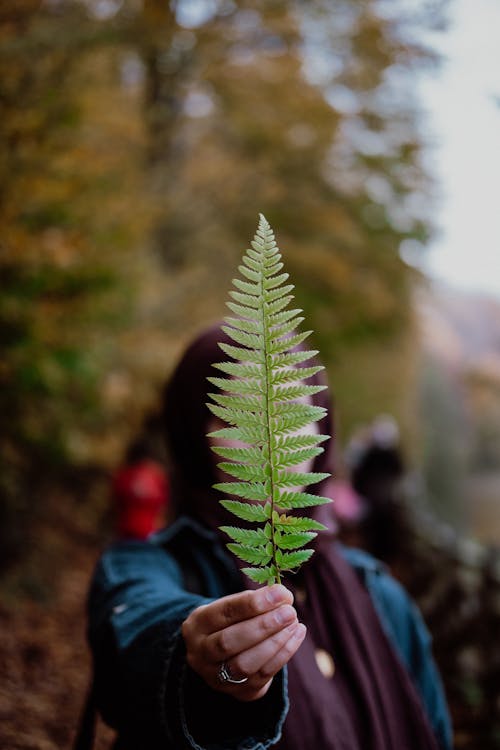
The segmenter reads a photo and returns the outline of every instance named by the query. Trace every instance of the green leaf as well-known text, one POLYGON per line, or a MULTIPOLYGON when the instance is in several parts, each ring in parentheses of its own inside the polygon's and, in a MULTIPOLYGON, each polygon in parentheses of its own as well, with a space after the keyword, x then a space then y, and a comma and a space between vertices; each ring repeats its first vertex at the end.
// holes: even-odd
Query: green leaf
MULTIPOLYGON (((272 358, 273 367, 279 368, 282 367, 293 367, 314 357, 318 354, 318 350, 305 350, 307 351, 285 352, 279 354, 275 354, 272 358)), ((299 368, 297 368, 299 376, 302 380, 305 377, 299 368)), ((324 369, 322 365, 320 369, 324 369)))
POLYGON ((265 507, 260 505, 255 505, 232 500, 221 500, 220 503, 224 508, 243 520, 257 523, 267 521, 268 515, 265 507))
POLYGON ((235 440, 252 445, 257 445, 266 441, 267 436, 264 427, 260 426, 259 428, 239 427, 234 427, 222 428, 212 432, 208 433, 208 437, 219 439, 235 440))
POLYGON ((292 432, 297 432, 302 428, 307 426, 311 421, 306 414, 300 414, 298 415, 287 415, 275 417, 272 418, 272 427, 275 435, 283 435, 292 432))
POLYGON ((290 510, 308 507, 330 503, 331 499, 316 495, 302 492, 283 491, 280 495, 278 503, 279 507, 285 510, 290 510))
POLYGON ((259 547, 253 547, 235 543, 228 543, 226 546, 231 552, 244 561, 256 565, 267 565, 271 559, 271 555, 265 548, 259 547))
POLYGON ((299 385, 285 386, 274 386, 272 390, 272 395, 273 401, 287 401, 309 396, 321 392, 328 387, 324 385, 307 385, 300 383, 299 385))
POLYGON ((323 366, 318 365, 306 368, 295 368, 276 370, 272 370, 271 380, 272 384, 281 384, 306 379, 316 374, 324 369, 323 366))
POLYGON ((290 349, 292 349, 302 343, 313 331, 307 331, 302 333, 289 337, 280 341, 272 341, 269 346, 269 352, 272 354, 280 354, 286 352, 290 349))
POLYGON ((241 464, 233 462, 221 462, 218 467, 224 472, 238 479, 249 482, 265 482, 268 476, 264 467, 246 464, 241 464))
MULTIPOLYGON (((248 254, 243 257, 243 262, 246 266, 259 274, 259 278, 262 273, 263 267, 263 262, 259 260, 252 259, 248 254)), ((241 266, 240 269, 241 271, 241 266)))
POLYGON ((207 403, 207 406, 214 415, 231 425, 254 428, 262 426, 262 414, 255 414, 250 411, 245 411, 223 407, 215 404, 207 403))
POLYGON ((265 268, 265 275, 271 275, 275 272, 274 269, 275 265, 278 264, 282 257, 280 253, 278 252, 276 247, 271 249, 269 254, 265 254, 264 264, 265 268))
POLYGON ((219 388, 230 393, 257 395, 264 395, 264 390, 261 384, 261 379, 239 380, 228 378, 209 377, 206 379, 219 388))
POLYGON ((293 299, 293 295, 288 295, 274 302, 265 302, 264 308, 266 315, 271 315, 280 311, 284 309, 289 303, 293 299))
POLYGON ((264 369, 262 365, 244 364, 229 362, 224 362, 220 363, 214 363, 213 366, 222 371, 237 378, 246 378, 261 379, 263 374, 264 369))
POLYGON ((232 282, 234 286, 241 291, 247 294, 252 295, 258 297, 261 292, 261 288, 260 284, 255 284, 240 280, 241 279, 233 279, 232 282))
POLYGON ((299 531, 304 532, 318 530, 316 531, 327 530, 327 527, 319 522, 305 517, 289 516, 283 514, 277 517, 279 518, 274 523, 275 527, 282 531, 286 531, 292 529, 295 531, 299 531))
POLYGON ((256 334, 262 334, 263 332, 262 320, 248 320, 241 318, 237 318, 230 316, 226 316, 225 321, 228 325, 246 332, 256 334))
POLYGON ((256 412, 263 410, 263 402, 262 397, 252 396, 240 396, 209 393, 208 395, 219 404, 230 409, 237 409, 256 412))
POLYGON ((274 274, 278 273, 283 267, 283 263, 279 262, 281 258, 281 254, 277 254, 273 260, 273 265, 264 265, 264 277, 267 278, 274 276, 274 274))
POLYGON ((299 551, 288 553, 283 553, 281 557, 281 562, 280 566, 282 570, 292 570, 298 567, 308 560, 312 555, 314 551, 312 550, 299 550, 299 551))
POLYGON ((287 533, 280 536, 279 541, 279 547, 283 550, 291 550, 300 548, 314 539, 318 535, 313 532, 298 532, 296 533, 287 533))
POLYGON ((253 309, 249 307, 243 306, 227 300, 226 305, 230 310, 236 314, 248 319, 255 320, 261 320, 261 314, 260 309, 253 309))
POLYGON ((263 459, 263 453, 259 448, 245 447, 233 447, 212 445, 211 448, 216 454, 224 458, 243 463, 244 462, 254 465, 262 463, 263 459))
POLYGON ((264 484, 251 482, 222 482, 214 485, 214 488, 226 494, 235 495, 250 500, 264 501, 268 499, 269 494, 266 490, 264 484))
POLYGON ((259 364, 263 364, 263 359, 262 352, 259 350, 246 349, 219 342, 218 344, 222 351, 237 360, 244 362, 251 362, 259 364))
POLYGON ((260 298, 245 294, 232 290, 230 290, 229 294, 235 301, 244 306, 253 308, 257 310, 260 309, 260 298))
MULTIPOLYGON (((278 340, 282 337, 294 331, 304 320, 304 318, 299 316, 281 325, 274 328, 270 333, 270 340, 274 342, 278 340)), ((288 344, 288 339, 286 341, 288 344)))
POLYGON ((279 468, 282 468, 299 465, 311 459, 324 452, 324 449, 320 447, 313 447, 311 448, 305 449, 288 453, 286 452, 279 454, 278 459, 279 468))
POLYGON ((290 310, 285 310, 281 312, 274 315, 269 315, 268 318, 269 325, 272 329, 276 326, 278 326, 290 320, 303 312, 303 310, 299 309, 294 309, 290 310))
POLYGON ((274 572, 272 566, 268 566, 261 568, 242 568, 242 572, 246 575, 252 580, 258 583, 265 584, 270 584, 274 583, 275 579, 274 572))
POLYGON ((257 269, 253 269, 248 267, 244 265, 240 265, 238 268, 241 274, 251 281, 260 282, 262 276, 259 272, 260 269, 257 264, 257 269))
POLYGON ((275 482, 278 487, 300 487, 318 483, 329 477, 330 473, 314 472, 281 472, 275 482))
POLYGON ((251 259, 258 264, 260 269, 262 270, 264 263, 264 259, 262 247, 259 247, 257 251, 255 248, 249 247, 246 252, 247 254, 243 259, 244 261, 246 257, 251 259))
POLYGON ((222 330, 234 341, 250 348, 262 350, 264 341, 262 335, 256 334, 252 334, 232 328, 229 326, 222 326, 222 330))
POLYGON ((252 530, 248 529, 242 529, 235 527, 225 526, 221 526, 220 529, 234 540, 234 541, 244 545, 251 546, 266 545, 268 541, 263 529, 252 530))
POLYGON ((326 410, 325 408, 302 403, 280 401, 275 403, 273 407, 272 416, 281 417, 297 417, 297 420, 306 420, 306 424, 323 419, 326 415, 326 410))
POLYGON ((289 273, 284 273, 277 276, 272 275, 268 273, 264 279, 263 286, 264 290, 269 290, 273 289, 277 287, 284 282, 289 278, 289 273))
POLYGON ((306 435, 296 435, 278 436, 276 439, 276 449, 283 451, 294 451, 299 449, 312 447, 331 438, 327 435, 316 434, 312 435, 308 434, 306 435))
MULTIPOLYGON (((265 268, 264 273, 264 278, 268 278, 275 275, 277 273, 281 270, 284 266, 282 262, 275 262, 275 264, 271 266, 267 265, 263 268, 265 268)), ((275 261, 276 259, 276 255, 274 259, 275 261)))
POLYGON ((290 293, 294 289, 294 285, 289 284, 282 287, 264 292, 264 297, 265 303, 270 304, 277 300, 282 298, 290 293))

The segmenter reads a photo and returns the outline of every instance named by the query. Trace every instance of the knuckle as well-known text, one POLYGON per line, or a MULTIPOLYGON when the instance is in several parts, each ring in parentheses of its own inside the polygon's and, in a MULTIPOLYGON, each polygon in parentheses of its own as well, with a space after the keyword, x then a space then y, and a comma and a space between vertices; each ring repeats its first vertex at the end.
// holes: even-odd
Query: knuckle
POLYGON ((259 599, 255 591, 249 591, 245 593, 244 604, 245 608, 249 615, 249 616, 253 616, 257 614, 261 611, 259 604, 259 599))
POLYGON ((259 618, 256 622, 256 628, 260 636, 266 636, 275 626, 275 621, 273 615, 267 615, 259 618))
POLYGON ((259 613, 258 599, 255 597, 256 592, 252 591, 246 591, 234 596, 228 597, 224 604, 222 611, 222 615, 228 624, 251 618, 259 613))
POLYGON ((258 671, 256 676, 259 681, 264 682, 268 681, 274 674, 274 671, 271 669, 265 667, 267 666, 262 666, 258 671))
POLYGON ((229 656, 229 647, 228 638, 226 632, 223 630, 218 633, 215 639, 215 647, 217 654, 218 658, 224 659, 229 656))
POLYGON ((236 615, 236 610, 234 602, 231 600, 225 602, 223 612, 224 617, 228 622, 232 622, 236 615))
POLYGON ((231 675, 238 679, 241 679, 248 676, 245 670, 245 666, 241 658, 238 656, 231 660, 230 669, 231 675))

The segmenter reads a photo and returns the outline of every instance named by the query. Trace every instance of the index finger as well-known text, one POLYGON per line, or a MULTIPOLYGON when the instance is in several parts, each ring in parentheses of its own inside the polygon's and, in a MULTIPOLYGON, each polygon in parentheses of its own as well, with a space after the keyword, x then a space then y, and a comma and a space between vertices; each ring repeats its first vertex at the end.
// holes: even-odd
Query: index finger
POLYGON ((206 635, 222 630, 231 625, 244 621, 271 610, 285 603, 293 604, 293 594, 281 584, 270 585, 257 590, 249 590, 224 597, 208 605, 200 607, 195 613, 198 620, 198 626, 206 635))

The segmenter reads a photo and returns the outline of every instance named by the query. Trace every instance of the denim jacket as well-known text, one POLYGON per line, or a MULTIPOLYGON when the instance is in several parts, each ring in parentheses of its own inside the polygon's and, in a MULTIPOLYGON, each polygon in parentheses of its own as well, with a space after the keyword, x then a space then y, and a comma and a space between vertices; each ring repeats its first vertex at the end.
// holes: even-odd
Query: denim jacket
MULTIPOLYGON (((215 534, 187 518, 180 518, 175 524, 144 541, 119 541, 105 551, 96 567, 89 598, 89 638, 94 660, 94 692, 97 705, 105 721, 118 731, 116 750, 266 750, 278 740, 288 709, 286 668, 276 676, 268 693, 256 702, 244 703, 210 689, 186 663, 181 624, 194 608, 241 589, 239 574, 215 534)), ((419 613, 400 585, 385 572, 381 564, 360 550, 341 548, 345 557, 358 573, 369 591, 383 627, 413 679, 441 747, 445 750, 451 749, 451 730, 441 683, 431 655, 430 638, 419 613)))

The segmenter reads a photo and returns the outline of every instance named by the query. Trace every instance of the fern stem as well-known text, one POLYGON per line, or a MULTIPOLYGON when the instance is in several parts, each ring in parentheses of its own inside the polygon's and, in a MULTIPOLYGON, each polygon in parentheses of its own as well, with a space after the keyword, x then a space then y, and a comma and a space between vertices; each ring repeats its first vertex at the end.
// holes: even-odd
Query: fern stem
MULTIPOLYGON (((270 497, 271 501, 270 505, 271 509, 270 517, 271 531, 271 541, 273 550, 271 562, 276 572, 276 583, 281 583, 281 578, 277 560, 276 531, 274 521, 274 454, 271 436, 272 436, 271 417, 269 405, 269 396, 271 385, 269 376, 268 349, 268 331, 266 309, 264 282, 265 275, 263 273, 260 280, 260 290, 263 302, 262 307, 262 319, 264 347, 265 396, 265 413, 267 417, 266 422, 267 442, 269 461, 271 469, 270 476, 270 497)), ((264 266, 265 250, 264 250, 262 262, 264 266)), ((264 243, 264 249, 267 245, 267 238, 264 243)))

